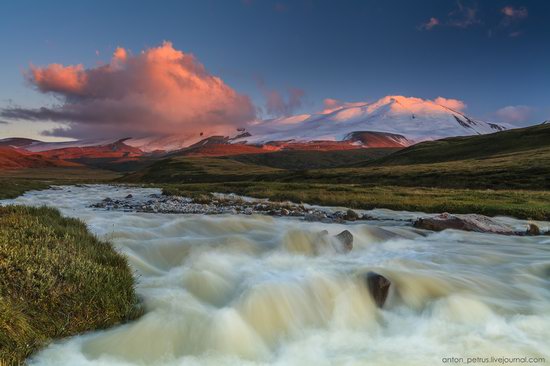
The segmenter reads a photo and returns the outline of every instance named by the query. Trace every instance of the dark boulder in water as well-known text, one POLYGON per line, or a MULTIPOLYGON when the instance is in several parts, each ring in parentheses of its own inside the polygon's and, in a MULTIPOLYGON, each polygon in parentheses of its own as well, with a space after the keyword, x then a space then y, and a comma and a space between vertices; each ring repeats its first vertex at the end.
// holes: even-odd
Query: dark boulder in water
POLYGON ((342 244, 342 248, 344 252, 348 252, 352 250, 353 248, 353 243, 354 237, 353 239, 353 234, 347 230, 345 230, 335 236, 336 239, 342 244))
POLYGON ((536 225, 532 223, 530 223, 528 228, 526 232, 527 235, 536 236, 541 235, 541 233, 540 228, 536 225))
POLYGON ((354 210, 348 209, 345 214, 344 219, 350 221, 355 221, 359 219, 360 219, 360 217, 354 210))
POLYGON ((133 198, 133 195, 131 194, 129 194, 124 198, 129 199, 133 198))
POLYGON ((391 281, 385 277, 377 273, 373 272, 368 272, 366 275, 366 281, 368 289, 374 301, 378 307, 382 308, 387 298, 387 297, 391 283, 391 281))
POLYGON ((512 235, 516 234, 511 227, 501 224, 486 216, 476 214, 460 215, 455 215, 444 213, 433 217, 417 219, 414 223, 414 227, 435 231, 441 231, 447 229, 451 229, 495 234, 512 235))

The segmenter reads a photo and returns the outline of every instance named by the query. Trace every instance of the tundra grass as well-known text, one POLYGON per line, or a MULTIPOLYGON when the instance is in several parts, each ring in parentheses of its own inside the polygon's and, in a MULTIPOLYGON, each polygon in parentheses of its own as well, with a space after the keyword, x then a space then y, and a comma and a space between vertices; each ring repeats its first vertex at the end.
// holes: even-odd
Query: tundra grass
POLYGON ((445 212, 460 213, 476 213, 491 216, 502 215, 535 220, 550 220, 550 191, 514 190, 464 189, 389 186, 365 186, 348 184, 288 183, 272 182, 227 182, 225 183, 179 184, 166 184, 162 185, 164 193, 170 195, 199 196, 203 197, 210 192, 232 193, 261 198, 268 198, 272 200, 289 200, 295 202, 332 206, 341 206, 362 209, 386 208, 395 210, 418 211, 433 213, 445 212))
POLYGON ((110 244, 99 240, 88 232, 86 226, 76 219, 63 218, 57 210, 45 207, 37 208, 18 206, 0 207, 0 364, 13 365, 22 363, 28 356, 54 339, 74 335, 82 332, 105 328, 137 317, 141 312, 134 289, 134 280, 125 258, 116 252, 110 244))
POLYGON ((39 168, 35 169, 9 170, 0 170, 0 199, 14 198, 30 190, 37 190, 46 189, 52 185, 56 185, 86 183, 106 183, 119 176, 120 174, 104 170, 84 168, 39 168))

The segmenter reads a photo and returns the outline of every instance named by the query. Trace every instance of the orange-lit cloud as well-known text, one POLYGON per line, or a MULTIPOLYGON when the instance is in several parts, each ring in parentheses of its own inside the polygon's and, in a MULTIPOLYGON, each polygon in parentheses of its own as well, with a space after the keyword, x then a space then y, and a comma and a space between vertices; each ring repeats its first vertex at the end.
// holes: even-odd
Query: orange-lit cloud
POLYGON ((30 81, 36 85, 40 91, 44 92, 65 93, 72 93, 79 94, 87 82, 87 74, 82 65, 70 66, 65 66, 58 64, 52 64, 43 68, 31 66, 29 75, 28 76, 30 81))
POLYGON ((230 133, 255 117, 255 110, 249 98, 236 92, 219 78, 210 74, 194 56, 175 49, 170 42, 164 42, 161 46, 147 49, 134 56, 123 48, 117 48, 109 64, 87 69, 81 65, 65 66, 54 64, 44 67, 31 67, 27 78, 41 92, 53 94, 61 98, 61 105, 49 108, 32 109, 16 108, 4 109, 1 114, 10 118, 29 120, 49 120, 67 123, 67 128, 48 132, 53 135, 75 137, 134 136, 174 134, 191 135, 201 133, 230 133))
POLYGON ((442 18, 431 17, 428 21, 419 25, 416 29, 423 30, 430 30, 437 26, 453 27, 466 29, 483 23, 478 16, 478 8, 476 2, 469 2, 465 5, 462 0, 457 0, 455 8, 442 18))
POLYGON ((433 101, 436 103, 440 105, 451 109, 459 112, 464 110, 468 107, 467 106, 464 102, 456 99, 450 99, 442 97, 438 97, 433 101))
POLYGON ((324 110, 320 113, 329 113, 340 108, 346 104, 340 100, 331 98, 327 98, 323 100, 324 110))

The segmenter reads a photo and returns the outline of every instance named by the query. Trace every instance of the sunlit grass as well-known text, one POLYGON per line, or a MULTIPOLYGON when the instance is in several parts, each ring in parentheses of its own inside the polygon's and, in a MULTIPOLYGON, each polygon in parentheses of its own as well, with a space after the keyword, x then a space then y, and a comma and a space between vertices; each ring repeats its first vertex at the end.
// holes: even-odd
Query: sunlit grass
POLYGON ((35 351, 54 339, 92 330, 104 328, 135 318, 141 311, 133 288, 134 280, 125 258, 115 252, 111 244, 100 241, 90 234, 83 223, 75 219, 62 218, 57 210, 49 208, 34 208, 18 206, 0 207, 0 364, 13 365, 21 362, 35 351))
POLYGON ((363 209, 385 208, 397 210, 432 212, 477 213, 491 216, 504 215, 541 220, 550 220, 550 191, 470 189, 431 188, 421 187, 375 186, 366 186, 347 184, 289 183, 271 182, 227 182, 225 183, 178 184, 163 184, 164 192, 168 194, 194 196, 210 192, 235 193, 243 195, 278 200, 290 200, 296 202, 333 206, 342 206, 363 209))

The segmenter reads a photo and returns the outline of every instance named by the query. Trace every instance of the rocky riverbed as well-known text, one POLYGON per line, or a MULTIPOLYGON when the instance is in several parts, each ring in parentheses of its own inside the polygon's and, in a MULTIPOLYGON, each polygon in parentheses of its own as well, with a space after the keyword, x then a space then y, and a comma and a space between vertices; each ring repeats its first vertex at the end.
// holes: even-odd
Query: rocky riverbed
POLYGON ((258 214, 281 217, 300 217, 307 221, 329 223, 341 223, 360 220, 373 220, 371 216, 359 213, 353 210, 332 210, 309 207, 289 202, 272 202, 267 200, 251 199, 231 194, 213 194, 211 200, 198 202, 192 198, 180 196, 168 196, 160 194, 152 194, 144 198, 128 194, 124 199, 115 199, 107 197, 89 207, 110 210, 117 210, 156 213, 199 214, 215 215, 222 214, 238 214, 249 215, 258 214))
MULTIPOLYGON (((154 193, 147 196, 135 196, 131 193, 122 198, 115 198, 107 197, 98 202, 91 204, 91 208, 132 212, 139 212, 173 214, 200 214, 211 215, 232 214, 251 215, 258 214, 279 217, 296 217, 310 222, 333 223, 342 223, 365 220, 380 220, 381 218, 349 209, 337 209, 325 208, 287 202, 274 202, 264 199, 259 199, 239 196, 234 194, 227 194, 213 193, 207 200, 203 197, 196 199, 190 197, 167 195, 154 193)), ((453 215, 446 213, 437 215, 430 214, 404 219, 393 219, 399 221, 406 221, 417 228, 435 231, 450 229, 506 235, 548 235, 550 231, 539 228, 536 224, 528 223, 521 227, 513 227, 502 222, 498 222, 489 217, 476 214, 453 215)))

